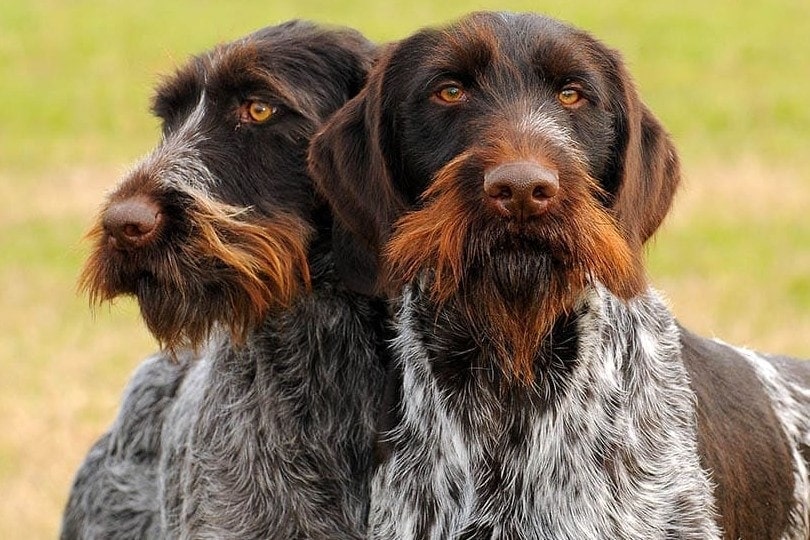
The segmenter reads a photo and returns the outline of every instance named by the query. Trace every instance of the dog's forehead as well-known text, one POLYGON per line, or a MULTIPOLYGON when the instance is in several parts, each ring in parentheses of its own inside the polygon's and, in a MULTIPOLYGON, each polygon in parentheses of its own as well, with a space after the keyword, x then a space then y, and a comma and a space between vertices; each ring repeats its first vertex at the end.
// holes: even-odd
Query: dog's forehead
POLYGON ((503 13, 481 12, 469 16, 433 35, 434 46, 439 54, 432 55, 433 67, 446 70, 451 67, 471 72, 479 72, 489 67, 508 66, 514 68, 555 72, 581 71, 591 64, 595 55, 599 54, 600 45, 585 33, 552 18, 528 13, 503 13))
MULTIPOLYGON (((155 94, 153 110, 160 116, 165 116, 196 102, 205 93, 209 98, 227 96, 233 96, 243 99, 253 97, 272 98, 309 117, 317 110, 314 94, 300 90, 306 87, 304 79, 310 72, 301 68, 294 55, 289 44, 248 38, 221 45, 193 58, 159 85, 155 94)), ((323 84, 327 81, 313 81, 323 84)))
POLYGON ((268 42, 256 40, 243 40, 214 50, 204 61, 201 75, 203 85, 211 92, 231 93, 248 92, 260 90, 272 94, 277 98, 298 109, 308 106, 306 93, 296 90, 300 86, 299 73, 290 68, 286 59, 289 55, 285 48, 268 42))

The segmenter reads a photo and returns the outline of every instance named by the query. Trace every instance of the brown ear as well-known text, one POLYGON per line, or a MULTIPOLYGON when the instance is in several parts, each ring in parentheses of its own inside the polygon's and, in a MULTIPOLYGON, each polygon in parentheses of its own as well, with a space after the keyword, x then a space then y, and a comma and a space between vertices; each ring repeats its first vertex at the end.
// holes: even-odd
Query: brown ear
POLYGON ((380 291, 380 279, 381 271, 377 253, 373 250, 360 238, 347 230, 341 223, 337 222, 333 224, 331 240, 331 248, 333 255, 334 267, 341 280, 349 290, 372 296, 377 295, 380 291))
POLYGON ((670 207, 681 178, 679 159, 675 146, 660 123, 642 102, 628 72, 617 56, 614 60, 617 64, 622 94, 623 124, 616 130, 624 135, 624 153, 620 160, 617 191, 615 195, 613 207, 617 220, 622 227, 631 246, 638 249, 651 237, 661 224, 670 207))
POLYGON ((382 124, 382 87, 383 71, 387 63, 385 57, 379 60, 369 76, 368 83, 361 92, 333 115, 311 141, 309 149, 309 170, 317 189, 327 200, 334 216, 335 230, 333 234, 336 266, 348 286, 363 293, 378 292, 383 289, 380 279, 379 259, 381 247, 387 239, 391 225, 404 208, 403 200, 392 185, 389 168, 382 147, 385 130, 382 124))

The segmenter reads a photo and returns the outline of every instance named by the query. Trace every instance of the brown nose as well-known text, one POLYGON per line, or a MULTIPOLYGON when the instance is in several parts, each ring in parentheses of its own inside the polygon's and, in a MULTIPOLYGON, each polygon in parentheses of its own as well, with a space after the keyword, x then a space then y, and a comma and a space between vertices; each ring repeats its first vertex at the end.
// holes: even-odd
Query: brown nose
POLYGON ((523 221, 543 214, 559 190, 558 172, 534 162, 513 162, 500 165, 486 171, 484 175, 484 189, 491 203, 502 215, 523 221))
POLYGON ((162 218, 161 210, 158 204, 149 198, 139 195, 110 204, 103 213, 102 224, 105 230, 110 236, 110 242, 114 248, 124 250, 131 250, 141 248, 147 245, 156 238, 162 218))

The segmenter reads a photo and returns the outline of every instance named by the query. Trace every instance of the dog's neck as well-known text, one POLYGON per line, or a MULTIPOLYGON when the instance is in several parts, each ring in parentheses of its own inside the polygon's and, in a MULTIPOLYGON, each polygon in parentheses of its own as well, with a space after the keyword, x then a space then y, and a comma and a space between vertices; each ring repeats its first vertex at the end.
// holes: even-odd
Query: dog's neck
POLYGON ((399 334, 415 338, 401 337, 397 342, 397 353, 404 358, 418 357, 430 364, 430 371, 440 388, 452 393, 462 390, 465 397, 476 393, 467 391, 475 388, 479 393, 485 389, 500 401, 510 395, 535 401, 534 406, 549 406, 565 397, 578 374, 604 369, 632 377, 634 371, 660 362, 679 358, 679 335, 674 318, 656 292, 651 290, 628 302, 620 300, 599 284, 586 288, 571 311, 560 315, 534 353, 534 381, 528 384, 513 379, 501 369, 499 353, 492 345, 498 338, 486 334, 486 325, 470 322, 469 309, 451 301, 438 306, 431 298, 426 280, 406 286, 398 318, 399 334), (420 351, 413 350, 414 341, 420 343, 420 351))
POLYGON ((469 336, 451 341, 448 336, 467 332, 463 318, 454 318, 451 311, 436 313, 426 292, 415 284, 406 290, 400 310, 394 353, 399 368, 398 405, 394 418, 386 419, 380 465, 373 486, 372 530, 397 532, 380 538, 413 537, 404 527, 424 515, 419 508, 440 508, 430 525, 436 537, 453 537, 461 532, 486 531, 489 538, 511 538, 526 531, 543 532, 538 537, 561 538, 654 538, 666 531, 679 538, 680 527, 699 523, 707 538, 716 536, 707 478, 697 461, 694 404, 680 356, 678 327, 662 301, 653 290, 625 303, 598 285, 585 290, 573 313, 559 322, 544 343, 546 357, 532 384, 504 384, 488 351, 475 345, 481 338, 469 336), (652 520, 648 523, 624 522, 623 516, 646 515, 648 504, 683 518, 683 523, 673 524, 652 520), (692 507, 678 507, 684 492, 695 493, 692 507), (550 511, 561 506, 578 510, 569 516, 550 511), (442 458, 425 463, 424 456, 438 456, 442 458))
POLYGON ((375 419, 378 410, 385 366, 384 303, 346 291, 334 274, 331 251, 321 242, 311 247, 312 291, 300 294, 290 307, 272 312, 241 348, 234 348, 224 333, 213 339, 194 373, 203 401, 190 405, 188 434, 195 468, 179 472, 187 482, 176 482, 182 492, 168 504, 168 514, 173 516, 177 504, 195 508, 193 517, 170 531, 170 536, 197 537, 253 537, 273 531, 273 537, 362 538, 366 521, 375 419), (295 508, 296 519, 290 519, 288 508, 295 508))

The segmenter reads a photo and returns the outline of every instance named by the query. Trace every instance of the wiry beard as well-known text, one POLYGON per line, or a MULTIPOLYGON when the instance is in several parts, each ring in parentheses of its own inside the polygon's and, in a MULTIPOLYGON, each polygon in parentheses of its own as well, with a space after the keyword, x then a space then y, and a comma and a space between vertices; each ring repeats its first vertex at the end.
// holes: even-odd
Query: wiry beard
POLYGON ((514 306, 518 310, 527 309, 541 297, 547 294, 547 289, 555 271, 555 264, 548 250, 525 242, 511 242, 497 250, 491 250, 489 259, 471 263, 468 269, 467 276, 478 280, 493 288, 493 293, 501 297, 504 303, 514 306), (475 267, 481 268, 479 272, 472 272, 475 267))
POLYGON ((386 249, 388 270, 394 281, 409 282, 426 270, 431 274, 430 293, 439 310, 452 305, 462 314, 473 331, 489 339, 506 377, 529 384, 534 380, 534 362, 543 341, 560 317, 571 313, 586 287, 598 280, 621 298, 631 298, 643 288, 645 279, 640 253, 630 248, 611 216, 597 201, 598 187, 592 179, 578 170, 565 172, 567 183, 550 210, 535 223, 520 225, 490 216, 483 207, 483 193, 472 198, 464 190, 462 179, 470 173, 472 154, 463 154, 443 168, 425 194, 426 205, 400 219, 386 249))
POLYGON ((539 246, 525 247, 509 246, 504 249, 492 250, 492 259, 470 264, 459 284, 457 293, 442 306, 453 307, 463 316, 474 335, 483 336, 487 341, 486 345, 493 350, 507 379, 529 384, 534 380, 536 366, 543 342, 559 318, 570 314, 587 283, 587 279, 575 279, 567 272, 560 261, 556 261, 550 253, 539 246))
POLYGON ((153 246, 133 252, 121 252, 110 247, 107 234, 99 221, 87 235, 96 244, 84 267, 79 282, 80 288, 89 294, 93 307, 122 295, 133 295, 137 298, 142 316, 152 334, 171 352, 186 347, 198 348, 215 327, 222 326, 229 332, 234 343, 243 343, 249 332, 258 326, 270 310, 289 306, 300 292, 308 290, 310 283, 307 249, 312 227, 296 216, 279 212, 272 217, 257 215, 244 208, 232 207, 200 196, 188 200, 175 224, 184 232, 166 230, 153 246))

